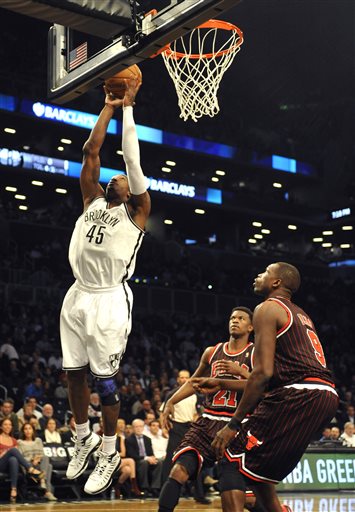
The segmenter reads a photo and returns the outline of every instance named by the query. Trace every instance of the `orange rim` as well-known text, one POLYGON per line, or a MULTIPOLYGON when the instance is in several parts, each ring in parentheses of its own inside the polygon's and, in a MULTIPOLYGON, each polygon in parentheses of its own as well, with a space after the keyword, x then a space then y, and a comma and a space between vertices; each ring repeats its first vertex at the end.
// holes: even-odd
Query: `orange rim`
POLYGON ((197 60, 202 58, 209 59, 215 57, 219 57, 227 54, 232 52, 242 45, 244 40, 243 37, 243 32, 237 26, 225 21, 212 19, 196 27, 198 29, 206 29, 213 28, 230 31, 234 31, 238 34, 239 38, 237 42, 229 48, 216 52, 201 54, 193 54, 189 55, 185 53, 181 52, 176 52, 171 49, 171 42, 157 52, 155 55, 165 52, 167 56, 178 60, 179 59, 186 57, 197 60))

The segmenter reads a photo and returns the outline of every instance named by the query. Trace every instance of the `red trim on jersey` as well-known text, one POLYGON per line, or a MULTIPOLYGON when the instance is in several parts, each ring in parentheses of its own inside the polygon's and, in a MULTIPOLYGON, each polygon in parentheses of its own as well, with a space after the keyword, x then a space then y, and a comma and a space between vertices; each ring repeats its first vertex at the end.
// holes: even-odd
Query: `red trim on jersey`
POLYGON ((252 345, 252 342, 248 342, 248 343, 244 348, 237 352, 229 352, 227 347, 229 342, 226 342, 223 347, 223 349, 226 355, 233 356, 239 355, 243 353, 246 349, 252 345))
POLYGON ((253 473, 249 472, 247 468, 243 467, 243 459, 244 453, 231 457, 228 452, 228 450, 227 449, 224 453, 224 454, 230 462, 235 462, 239 466, 238 470, 250 479, 259 482, 261 482, 265 483, 266 482, 276 484, 278 483, 278 481, 255 475, 253 473))
POLYGON ((331 386, 333 388, 335 388, 335 384, 332 383, 322 379, 320 378, 311 377, 303 379, 305 380, 303 381, 307 382, 318 382, 331 386))
POLYGON ((233 413, 211 410, 206 408, 203 412, 208 414, 220 416, 228 416, 232 417, 234 415, 234 411, 233 413))
POLYGON ((293 317, 292 313, 288 307, 280 300, 276 298, 270 298, 266 300, 268 300, 276 302, 278 304, 286 311, 288 319, 284 326, 283 326, 277 331, 276 336, 277 337, 278 337, 288 330, 290 326, 291 326, 293 321, 293 317))
POLYGON ((211 364, 211 361, 214 356, 216 352, 220 347, 220 346, 224 344, 221 342, 217 344, 212 351, 212 353, 209 358, 208 363, 211 364))

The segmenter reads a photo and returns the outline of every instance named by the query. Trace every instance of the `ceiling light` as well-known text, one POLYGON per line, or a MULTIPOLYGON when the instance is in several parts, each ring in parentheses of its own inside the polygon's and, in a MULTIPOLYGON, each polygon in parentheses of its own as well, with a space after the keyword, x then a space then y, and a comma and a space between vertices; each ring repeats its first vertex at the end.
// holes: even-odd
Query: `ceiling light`
POLYGON ((60 142, 64 144, 70 144, 73 142, 69 139, 63 138, 59 140, 61 141, 60 142))
POLYGON ((342 225, 342 230, 346 231, 350 231, 353 230, 353 226, 347 225, 343 226, 342 225))
POLYGON ((225 174, 225 171, 221 170, 216 170, 215 172, 216 174, 221 176, 225 176, 226 172, 225 174))
POLYGON ((323 242, 323 238, 321 237, 315 237, 314 239, 313 237, 313 242, 323 242))
POLYGON ((28 210, 28 207, 25 205, 19 205, 19 209, 22 210, 28 210))
POLYGON ((332 247, 332 243, 326 242, 327 243, 322 243, 322 247, 326 248, 331 247, 332 247))
POLYGON ((173 221, 169 219, 166 219, 165 218, 164 223, 168 225, 172 225, 173 223, 173 221))
POLYGON ((198 209, 198 208, 194 210, 196 214, 201 214, 201 215, 205 214, 205 210, 201 209, 198 209))
POLYGON ((340 247, 340 248, 345 249, 351 248, 351 244, 347 243, 343 243, 345 244, 341 244, 340 247))
POLYGON ((64 147, 62 146, 58 146, 57 149, 59 151, 64 151, 64 147))
POLYGON ((280 189, 282 188, 282 184, 277 182, 274 182, 273 185, 274 188, 278 188, 280 189))
POLYGON ((297 230, 297 226, 295 225, 289 224, 288 227, 289 230, 297 230))
POLYGON ((121 155, 123 155, 123 151, 122 150, 118 150, 117 149, 116 154, 121 155))
POLYGON ((6 186, 5 189, 7 191, 13 192, 17 192, 17 188, 15 187, 10 186, 6 186))
POLYGON ((213 182, 219 182, 219 178, 217 177, 212 177, 211 180, 213 182))
POLYGON ((265 234, 269 234, 272 232, 268 229, 263 229, 262 228, 261 233, 265 234))
POLYGON ((257 221, 253 221, 255 222, 252 222, 252 225, 256 227, 261 227, 262 225, 262 223, 257 221))
POLYGON ((17 198, 15 199, 24 200, 26 199, 26 196, 25 195, 17 194, 13 197, 17 198))
POLYGON ((176 162, 168 160, 166 162, 167 165, 172 167, 176 166, 176 162))
POLYGON ((169 173, 171 172, 171 169, 168 167, 163 167, 160 169, 164 172, 169 173))
POLYGON ((16 132, 16 130, 12 128, 6 127, 5 129, 4 127, 4 132, 11 134, 15 134, 16 132))
POLYGON ((62 188, 56 188, 55 191, 60 194, 66 194, 67 192, 67 190, 62 188))
POLYGON ((327 231, 323 231, 322 234, 326 236, 333 235, 333 231, 329 230, 327 231))
POLYGON ((261 234, 256 234, 255 233, 254 238, 258 239, 262 239, 263 237, 263 235, 261 234))
POLYGON ((32 183, 32 185, 41 187, 43 186, 43 182, 41 181, 34 180, 30 183, 32 183))
POLYGON ((30 146, 28 145, 23 145, 23 149, 27 151, 28 150, 30 149, 30 146))
POLYGON ((257 242, 258 241, 253 238, 251 238, 247 240, 249 241, 248 242, 251 244, 256 244, 257 242))

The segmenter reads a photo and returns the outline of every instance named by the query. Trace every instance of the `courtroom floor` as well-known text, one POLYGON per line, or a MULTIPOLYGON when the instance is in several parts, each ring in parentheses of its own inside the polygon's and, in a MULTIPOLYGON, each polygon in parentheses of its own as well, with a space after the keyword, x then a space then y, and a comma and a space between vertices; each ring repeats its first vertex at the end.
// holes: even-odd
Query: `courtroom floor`
MULTIPOLYGON (((146 500, 111 500, 69 501, 71 502, 60 501, 52 503, 22 503, 12 504, 0 503, 0 512, 106 512, 127 512, 156 512, 158 508, 157 499, 148 499, 146 500)), ((355 512, 355 493, 348 492, 332 493, 323 492, 325 493, 291 493, 280 494, 281 502, 290 506, 293 512, 355 512)), ((191 511, 202 512, 221 512, 221 501, 219 497, 212 496, 212 503, 206 506, 198 504, 192 499, 181 499, 176 510, 178 512, 187 512, 191 511)))

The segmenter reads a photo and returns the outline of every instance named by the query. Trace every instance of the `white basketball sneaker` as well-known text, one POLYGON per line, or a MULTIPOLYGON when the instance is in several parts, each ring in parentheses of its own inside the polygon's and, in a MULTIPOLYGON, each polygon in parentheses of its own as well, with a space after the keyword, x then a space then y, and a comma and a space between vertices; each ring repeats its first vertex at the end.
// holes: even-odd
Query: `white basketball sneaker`
POLYGON ((85 485, 84 491, 89 494, 96 494, 104 491, 111 485, 113 478, 115 474, 118 470, 120 466, 121 462, 121 458, 118 452, 112 454, 108 454, 102 451, 98 451, 99 458, 97 464, 95 468, 89 477, 85 485))
POLYGON ((91 432, 90 434, 83 439, 79 441, 76 436, 73 437, 74 445, 74 453, 66 471, 66 477, 69 479, 74 479, 79 477, 87 468, 90 456, 98 449, 102 441, 101 437, 95 433, 91 432))

